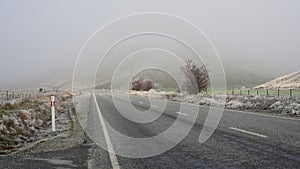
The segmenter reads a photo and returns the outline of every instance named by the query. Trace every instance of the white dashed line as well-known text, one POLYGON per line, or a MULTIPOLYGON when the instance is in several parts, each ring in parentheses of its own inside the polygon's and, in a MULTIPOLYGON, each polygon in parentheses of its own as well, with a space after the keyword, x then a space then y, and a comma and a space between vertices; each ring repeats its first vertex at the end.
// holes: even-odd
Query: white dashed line
POLYGON ((185 116, 189 116, 189 115, 184 113, 178 112, 176 112, 177 114, 185 116))
POLYGON ((93 95, 96 106, 97 111, 100 119, 100 121, 103 131, 106 142, 109 155, 111 163, 113 169, 120 169, 120 168, 115 152, 113 148, 113 146, 110 139, 106 126, 104 122, 103 117, 101 113, 97 102, 96 97, 97 96, 93 95))
POLYGON ((155 106, 150 106, 154 108, 158 108, 160 107, 153 105, 155 106))
POLYGON ((241 129, 240 129, 233 127, 229 127, 229 129, 237 131, 244 133, 245 133, 253 135, 264 138, 267 138, 268 136, 256 133, 241 129))
POLYGON ((140 101, 139 103, 142 104, 144 103, 140 101))

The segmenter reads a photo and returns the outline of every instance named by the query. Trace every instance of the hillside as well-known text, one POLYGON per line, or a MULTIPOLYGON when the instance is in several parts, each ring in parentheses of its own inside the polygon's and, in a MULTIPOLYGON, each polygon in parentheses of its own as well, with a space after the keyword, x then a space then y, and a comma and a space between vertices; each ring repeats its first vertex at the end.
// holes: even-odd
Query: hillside
MULTIPOLYGON (((260 73, 265 71, 249 68, 245 66, 241 66, 232 64, 225 62, 224 64, 224 68, 226 75, 227 87, 231 88, 242 87, 242 86, 249 87, 253 87, 272 79, 272 78, 277 76, 273 74, 264 73, 260 73)), ((72 79, 72 71, 65 71, 65 72, 48 75, 46 75, 42 78, 38 78, 34 79, 35 77, 31 79, 27 79, 21 80, 15 83, 5 87, 1 87, 4 89, 20 89, 18 88, 27 89, 36 89, 42 87, 48 89, 71 89, 72 79)), ((177 88, 177 85, 173 78, 169 75, 163 72, 153 70, 149 69, 151 70, 141 72, 137 75, 138 77, 152 79, 154 82, 159 84, 161 88, 177 88)), ((107 72, 100 72, 96 79, 97 88, 110 88, 110 79, 113 73, 107 72)))
POLYGON ((260 85, 254 88, 265 89, 299 89, 300 87, 300 71, 293 73, 279 77, 275 79, 264 84, 260 85))
POLYGON ((28 88, 32 88, 34 89, 39 88, 52 89, 58 89, 67 90, 71 90, 72 78, 71 72, 66 74, 60 75, 53 78, 50 78, 50 80, 46 80, 42 82, 29 86, 28 87, 28 88))

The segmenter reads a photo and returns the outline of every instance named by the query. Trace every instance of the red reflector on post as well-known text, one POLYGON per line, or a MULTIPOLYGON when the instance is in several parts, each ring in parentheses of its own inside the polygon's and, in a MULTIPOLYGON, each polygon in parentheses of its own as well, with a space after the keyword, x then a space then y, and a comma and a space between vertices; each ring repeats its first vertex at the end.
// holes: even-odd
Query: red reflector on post
POLYGON ((51 96, 51 115, 52 127, 52 131, 56 131, 55 124, 55 97, 53 96, 51 96))

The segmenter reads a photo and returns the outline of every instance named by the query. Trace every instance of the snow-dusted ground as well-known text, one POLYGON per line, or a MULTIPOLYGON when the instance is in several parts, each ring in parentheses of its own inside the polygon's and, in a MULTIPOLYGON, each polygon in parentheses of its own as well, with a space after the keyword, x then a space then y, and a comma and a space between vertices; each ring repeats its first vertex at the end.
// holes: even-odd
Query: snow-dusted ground
POLYGON ((0 109, 3 114, 1 119, 0 117, 0 154, 6 154, 17 151, 33 144, 38 141, 43 139, 67 135, 71 125, 70 122, 70 116, 69 111, 71 103, 71 99, 66 96, 62 96, 56 97, 56 132, 52 132, 51 123, 50 100, 50 96, 45 96, 31 100, 18 99, 16 100, 2 101, 0 104, 0 109))
MULTIPOLYGON (((226 100, 225 107, 230 109, 255 110, 268 110, 272 112, 281 114, 286 115, 299 115, 300 113, 300 99, 298 98, 275 97, 259 96, 245 96, 231 95, 227 95, 226 100)), ((213 107, 218 101, 218 100, 210 97, 210 96, 198 94, 199 95, 187 96, 179 97, 175 97, 174 100, 194 103, 202 105, 211 105, 212 102, 213 107)))
MULTIPOLYGON (((283 115, 300 116, 300 98, 275 97, 267 96, 253 96, 227 95, 226 98, 225 108, 231 109, 248 110, 262 110, 266 112, 274 113, 283 115)), ((223 95, 215 95, 215 97, 211 97, 210 95, 199 94, 195 95, 189 95, 181 94, 173 92, 156 92, 152 90, 148 92, 133 91, 129 91, 129 94, 141 96, 160 98, 167 98, 176 101, 192 103, 202 105, 211 106, 209 105, 215 106, 219 106, 220 102, 224 97, 223 95)))
POLYGON ((299 89, 300 87, 300 71, 299 71, 297 72, 296 72, 283 76, 277 78, 264 84, 260 85, 254 88, 263 89, 299 89))

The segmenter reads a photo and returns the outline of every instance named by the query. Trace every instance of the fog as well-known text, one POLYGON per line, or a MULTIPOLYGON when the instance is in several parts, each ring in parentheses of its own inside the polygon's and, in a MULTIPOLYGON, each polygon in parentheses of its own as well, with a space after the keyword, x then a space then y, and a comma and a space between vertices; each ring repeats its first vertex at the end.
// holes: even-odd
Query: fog
POLYGON ((247 79, 249 75, 260 78, 266 78, 266 81, 274 77, 300 70, 300 26, 299 22, 300 18, 300 1, 282 0, 267 0, 263 1, 255 0, 245 2, 236 0, 220 1, 182 1, 178 0, 160 1, 156 0, 150 1, 82 1, 69 0, 59 1, 35 1, 31 0, 21 1, 8 0, 0 2, 0 55, 1 59, 0 66, 0 89, 20 88, 26 84, 36 84, 59 77, 64 77, 71 73, 80 50, 89 37, 102 26, 111 21, 122 16, 140 12, 161 12, 176 15, 186 19, 201 29, 210 39, 216 47, 223 62, 227 76, 247 79))

